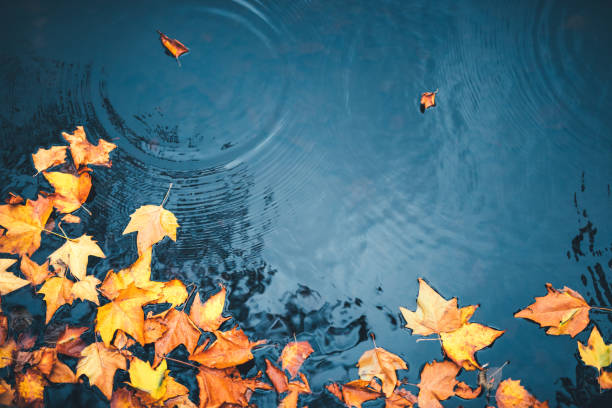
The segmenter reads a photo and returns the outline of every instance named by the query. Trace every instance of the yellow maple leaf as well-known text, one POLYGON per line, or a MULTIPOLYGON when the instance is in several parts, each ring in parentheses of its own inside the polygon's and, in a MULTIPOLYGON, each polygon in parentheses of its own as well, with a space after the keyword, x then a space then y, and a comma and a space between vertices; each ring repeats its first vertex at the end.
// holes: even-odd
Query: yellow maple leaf
POLYGON ((160 296, 156 303, 170 303, 173 308, 183 303, 187 300, 188 294, 185 285, 179 280, 175 279, 164 283, 164 284, 161 288, 160 296))
POLYGON ((89 300, 99 306, 99 301, 97 292, 96 287, 100 282, 98 279, 91 275, 87 275, 84 279, 78 281, 73 284, 71 291, 72 296, 76 299, 89 300))
POLYGON ((14 204, 0 205, 0 225, 6 228, 6 232, 0 238, 0 252, 6 252, 21 255, 25 254, 30 255, 40 247, 41 237, 41 233, 45 227, 47 221, 53 210, 53 200, 39 195, 36 201, 27 200, 25 204, 14 204))
POLYGON ((609 366, 612 362, 612 344, 606 345, 603 340, 603 339, 596 326, 594 326, 587 343, 588 344, 584 345, 578 341, 578 347, 581 358, 585 364, 595 367, 600 371, 604 367, 609 366))
POLYGON ((60 164, 64 162, 66 158, 67 146, 53 146, 48 149, 39 148, 37 152, 32 155, 34 166, 39 173, 45 170, 50 167, 60 164))
POLYGON ((46 323, 48 323, 57 309, 61 306, 67 303, 71 304, 73 300, 71 292, 73 282, 63 277, 50 277, 44 284, 38 292, 44 294, 44 299, 46 303, 46 323))
POLYGON ((97 145, 91 144, 87 139, 83 126, 77 126, 72 134, 62 132, 62 136, 70 145, 71 154, 73 161, 77 168, 86 165, 99 165, 109 167, 112 165, 109 157, 110 152, 117 147, 115 144, 100 139, 97 145))
POLYGON ((87 199, 92 186, 90 174, 86 171, 77 176, 71 174, 60 172, 43 172, 44 176, 50 184, 54 187, 55 193, 50 196, 53 200, 54 207, 61 213, 70 213, 78 209, 87 199))
POLYGON ((218 330, 221 324, 231 317, 223 317, 222 314, 224 307, 226 295, 226 288, 220 284, 221 290, 207 299, 203 304, 200 299, 199 292, 196 296, 190 310, 190 317, 195 324, 205 331, 213 331, 218 330))
POLYGON ((12 273, 6 270, 17 261, 14 259, 0 259, 0 295, 4 295, 9 293, 20 288, 29 284, 30 282, 27 280, 20 278, 12 273))
POLYGON ((129 370, 130 380, 129 384, 133 387, 148 393, 155 400, 157 400, 164 396, 166 392, 166 384, 165 380, 168 373, 166 360, 164 358, 155 370, 153 369, 150 364, 137 358, 133 358, 131 361, 129 370))
POLYGON ((176 241, 176 231, 179 226, 176 218, 173 213, 163 208, 163 206, 147 205, 139 207, 131 216, 131 219, 123 232, 124 235, 133 232, 137 232, 137 241, 138 253, 142 254, 166 236, 170 237, 174 241, 176 241))
POLYGON ((126 360, 124 356, 118 352, 106 347, 100 342, 90 344, 81 351, 81 358, 78 362, 76 376, 86 375, 89 379, 90 384, 97 386, 110 401, 113 388, 113 377, 117 369, 126 369, 126 360))
POLYGON ((440 337, 442 341, 442 346, 446 355, 458 365, 466 370, 480 369, 481 367, 477 362, 474 355, 476 351, 488 346, 505 332, 501 331, 476 323, 467 323, 455 331, 447 333, 440 333, 440 337))
POLYGON ((375 347, 374 349, 368 350, 361 356, 358 362, 359 372, 358 372, 360 379, 367 381, 371 381, 375 376, 381 380, 383 393, 388 397, 392 395, 397 382, 397 377, 396 370, 401 369, 407 369, 406 363, 398 356, 380 347, 375 347))
POLYGON ((88 260, 89 255, 104 258, 106 257, 95 241, 88 235, 83 235, 75 239, 68 240, 59 248, 49 256, 49 260, 56 270, 64 270, 67 265, 74 277, 80 280, 85 279, 88 260))

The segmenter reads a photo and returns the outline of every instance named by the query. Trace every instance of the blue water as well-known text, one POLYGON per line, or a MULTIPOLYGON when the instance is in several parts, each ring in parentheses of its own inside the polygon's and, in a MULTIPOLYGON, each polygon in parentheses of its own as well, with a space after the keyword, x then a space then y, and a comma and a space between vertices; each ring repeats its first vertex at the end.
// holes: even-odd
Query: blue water
MULTIPOLYGON (((181 225, 176 243, 165 241, 155 248, 154 278, 194 281, 206 295, 215 291, 217 281, 227 284, 230 294, 228 310, 252 338, 265 338, 282 345, 294 337, 310 340, 316 351, 304 367, 315 394, 303 399, 312 407, 335 405, 323 386, 331 380, 344 382, 357 378, 356 361, 373 344, 367 334, 375 333, 377 344, 403 357, 411 369, 401 375, 414 383, 424 362, 443 358, 436 342, 418 342, 403 326, 397 306, 414 309, 419 277, 425 277, 445 298, 458 297, 460 305, 481 304, 472 320, 507 331, 493 346, 477 354, 480 362, 497 366, 510 359, 502 377, 518 379, 540 400, 549 400, 551 406, 612 406, 610 392, 599 395, 594 369, 582 366, 574 339, 548 336, 535 324, 513 318, 513 313, 545 293, 544 283, 575 288, 593 305, 612 306, 612 197, 612 83, 611 79, 612 8, 604 1, 382 1, 266 0, 75 2, 25 1, 5 3, 3 10, 0 80, 0 197, 12 191, 32 198, 39 187, 29 155, 39 148, 62 143, 60 133, 83 124, 91 140, 103 138, 117 143, 112 168, 94 171, 94 191, 86 206, 94 213, 72 232, 88 231, 100 242, 107 257, 92 268, 100 278, 110 268, 121 268, 135 260, 135 237, 120 235, 131 214, 139 205, 160 203, 170 182, 174 183, 167 205, 181 225), (191 52, 181 58, 182 67, 164 53, 156 33, 158 29, 188 45, 191 52), (438 89, 437 106, 421 114, 418 108, 420 93, 438 89)), ((76 406, 105 401, 84 386, 62 386, 47 403, 60 406, 67 391, 76 406)), ((592 312, 605 340, 612 341, 611 317, 592 312)), ((448 400, 444 406, 482 407, 483 399, 474 401, 448 400)), ((258 396, 260 406, 275 406, 274 393, 258 396)), ((257 354, 258 366, 275 351, 266 348, 257 354)), ((185 367, 170 364, 174 376, 185 367)), ((586 342, 587 330, 577 338, 586 342)))

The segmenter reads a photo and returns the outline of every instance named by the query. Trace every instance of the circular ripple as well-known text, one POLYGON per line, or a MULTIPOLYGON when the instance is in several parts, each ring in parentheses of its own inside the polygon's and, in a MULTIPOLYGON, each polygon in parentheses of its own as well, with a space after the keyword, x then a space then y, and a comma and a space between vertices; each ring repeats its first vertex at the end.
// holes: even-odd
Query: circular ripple
POLYGON ((99 93, 94 91, 96 114, 110 134, 118 132, 121 136, 117 143, 133 157, 160 167, 178 169, 210 168, 225 164, 255 150, 273 136, 283 126, 290 80, 286 58, 279 52, 289 35, 275 24, 271 23, 263 6, 245 1, 216 1, 201 5, 177 8, 167 8, 166 13, 177 13, 168 20, 181 20, 181 28, 166 34, 185 43, 192 51, 181 58, 182 67, 164 53, 161 44, 153 39, 155 34, 139 35, 133 40, 139 44, 138 52, 119 60, 106 59, 99 64, 104 67, 94 75, 100 82, 99 93))

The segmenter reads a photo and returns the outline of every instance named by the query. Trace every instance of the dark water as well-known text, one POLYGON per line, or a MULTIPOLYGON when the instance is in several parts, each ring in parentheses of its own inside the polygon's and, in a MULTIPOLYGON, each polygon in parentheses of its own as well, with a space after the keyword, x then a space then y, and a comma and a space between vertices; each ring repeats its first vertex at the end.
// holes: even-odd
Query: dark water
MULTIPOLYGON (((87 205, 94 215, 81 227, 101 242, 107 258, 94 266, 96 275, 130 263, 136 256, 134 236, 120 236, 131 212, 141 205, 160 202, 170 182, 175 183, 166 207, 177 215, 181 227, 177 243, 165 242, 155 248, 154 273, 158 279, 179 278, 196 283, 208 294, 222 281, 230 288, 229 310, 250 336, 284 344, 294 336, 311 341, 316 351, 304 368, 316 393, 306 399, 311 407, 338 406, 321 387, 330 380, 345 381, 357 378, 356 361, 372 345, 367 333, 376 333, 377 343, 409 362, 408 381, 417 382, 421 365, 441 356, 438 344, 416 341, 403 327, 398 311, 400 304, 414 310, 418 276, 425 278, 446 297, 457 296, 461 305, 481 303, 473 320, 508 331, 489 349, 478 353, 479 360, 496 366, 510 359, 503 376, 519 379, 541 400, 549 399, 551 406, 605 406, 612 397, 597 390, 594 369, 584 367, 577 356, 576 342, 567 336, 549 337, 535 325, 511 316, 544 292, 545 281, 579 290, 592 305, 611 306, 612 230, 612 84, 611 80, 612 8, 604 1, 383 1, 263 0, 87 2, 30 1, 4 2, 0 78, 0 169, 2 198, 12 191, 32 197, 39 187, 29 156, 35 149, 61 143, 60 133, 83 123, 91 139, 104 138, 118 144, 111 169, 95 170, 93 197, 87 205), (182 57, 182 67, 165 54, 154 31, 158 29, 188 45, 192 53, 182 57), (420 93, 438 88, 437 106, 422 115, 417 108, 420 93)), ((68 391, 75 406, 104 402, 101 396, 80 387, 63 386, 50 393, 49 405, 62 405, 68 391)), ((612 325, 607 315, 592 313, 606 340, 612 340, 612 325)), ((452 400, 444 406, 481 407, 485 402, 452 400)), ((269 392, 258 401, 261 406, 274 406, 274 396, 269 392)), ((72 321, 89 313, 82 305, 72 321)), ((275 351, 264 350, 257 355, 258 362, 275 351)), ((177 376, 185 367, 169 364, 177 376)))

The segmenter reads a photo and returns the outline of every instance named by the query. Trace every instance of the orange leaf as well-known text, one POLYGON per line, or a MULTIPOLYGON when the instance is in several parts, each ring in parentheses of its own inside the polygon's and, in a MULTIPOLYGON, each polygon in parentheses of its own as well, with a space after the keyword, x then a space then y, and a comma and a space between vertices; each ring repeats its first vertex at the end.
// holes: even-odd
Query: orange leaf
POLYGON ((298 373, 300 374, 301 381, 293 381, 289 383, 288 388, 289 392, 281 402, 277 408, 297 408, 299 394, 306 393, 312 393, 306 377, 302 373, 298 373))
POLYGON ((447 301, 428 285, 423 279, 419 278, 419 292, 417 300, 417 308, 414 312, 400 306, 400 310, 407 323, 405 327, 411 329, 413 335, 417 334, 425 336, 436 333, 449 332, 457 329, 467 322, 477 307, 476 305, 465 307, 458 310, 456 297, 447 301))
POLYGON ((200 300, 199 292, 196 296, 190 310, 190 317, 196 325, 198 325, 202 330, 211 332, 219 329, 222 323, 229 319, 231 317, 223 317, 222 314, 224 307, 226 295, 226 290, 224 286, 220 285, 221 289, 219 292, 213 295, 203 304, 200 300))
POLYGON ((11 192, 9 192, 9 197, 4 201, 8 204, 20 204, 24 202, 24 198, 11 192))
POLYGON ((100 341, 89 345, 82 351, 81 356, 82 356, 77 365, 77 376, 86 375, 89 379, 90 384, 98 387, 106 397, 110 400, 112 395, 114 374, 117 369, 126 369, 126 358, 118 352, 105 347, 100 341))
POLYGON ((612 372, 605 371, 601 371, 601 373, 598 379, 599 381, 600 387, 603 389, 608 389, 612 388, 612 372))
POLYGON ((122 330, 117 330, 115 337, 113 341, 113 346, 119 350, 130 347, 136 343, 133 339, 129 338, 122 330))
POLYGON ((78 168, 85 165, 99 165, 109 167, 112 165, 109 157, 110 152, 117 147, 115 144, 100 139, 97 145, 91 144, 87 139, 83 126, 77 126, 72 135, 62 131, 62 136, 70 145, 71 156, 76 167, 78 168))
POLYGON ((204 367, 200 367, 198 374, 196 376, 200 392, 200 407, 207 408, 216 408, 221 407, 224 403, 233 404, 237 404, 245 408, 248 405, 252 391, 258 388, 267 389, 272 389, 269 385, 259 381, 255 378, 247 379, 242 379, 236 370, 231 374, 226 370, 222 370, 204 367))
POLYGON ((384 395, 368 387, 369 382, 364 380, 356 380, 345 384, 342 387, 342 399, 348 407, 354 406, 358 408, 361 408, 361 404, 367 401, 374 400, 384 395))
POLYGON ((81 338, 82 334, 90 328, 86 327, 69 327, 67 326, 57 340, 56 345, 57 352, 66 355, 73 357, 80 357, 82 351, 86 344, 81 338))
POLYGON ((41 237, 41 232, 44 228, 53 209, 53 200, 40 196, 36 201, 29 200, 23 205, 0 205, 0 225, 6 228, 5 234, 0 237, 0 252, 6 252, 21 255, 25 254, 30 255, 40 247, 41 237))
POLYGON ((465 399, 472 399, 477 398, 480 394, 482 390, 482 386, 478 386, 476 389, 472 389, 470 386, 463 382, 458 382, 454 390, 456 396, 465 399))
POLYGON ((265 359, 266 363, 266 373, 268 376, 277 393, 282 393, 288 390, 288 381, 287 377, 283 371, 275 366, 267 359, 265 359))
POLYGON ((86 275, 82 280, 75 282, 71 290, 71 294, 73 295, 74 299, 89 300, 99 306, 99 301, 96 287, 100 282, 98 279, 91 275, 86 275))
POLYGON ((40 265, 33 261, 25 254, 21 259, 20 269, 23 274, 32 284, 32 285, 36 286, 44 282, 47 278, 53 274, 49 269, 49 261, 46 261, 44 264, 40 265))
POLYGON ((46 303, 46 323, 49 323, 53 315, 58 308, 65 304, 70 304, 74 301, 71 292, 73 282, 63 277, 50 277, 44 284, 38 292, 44 294, 44 300, 46 303))
POLYGON ((547 294, 542 297, 536 297, 535 302, 524 309, 516 313, 513 317, 528 319, 538 323, 543 327, 550 326, 546 333, 552 335, 557 335, 568 334, 573 338, 584 329, 589 323, 589 313, 590 307, 579 293, 567 287, 560 290, 554 289, 550 283, 546 283, 547 294))
POLYGON ((52 146, 51 148, 47 149, 40 148, 36 153, 32 155, 34 166, 39 173, 51 167, 65 162, 67 149, 67 146, 52 146))
POLYGON ((168 329, 163 323, 163 318, 147 318, 144 322, 144 330, 145 344, 151 343, 157 341, 168 329))
POLYGON ((20 373, 16 373, 16 388, 18 396, 18 400, 23 402, 28 407, 43 407, 44 389, 47 383, 40 372, 36 369, 30 368, 24 374, 20 373))
POLYGON ((359 375, 362 380, 370 381, 375 377, 379 378, 382 383, 382 390, 386 397, 391 396, 396 385, 397 381, 397 377, 396 370, 401 369, 407 369, 405 362, 398 356, 380 347, 376 347, 365 352, 360 358, 357 365, 359 368, 359 375))
POLYGON ((81 220, 78 216, 71 214, 66 214, 62 217, 61 221, 65 223, 80 223, 81 221, 81 220))
POLYGON ((165 209, 161 206, 150 205, 146 205, 138 208, 130 217, 130 221, 123 232, 123 235, 133 232, 137 232, 137 244, 139 256, 149 250, 153 245, 161 240, 166 236, 170 237, 174 241, 176 241, 176 231, 179 226, 176 218, 173 213, 165 209))
POLYGON ((13 355, 17 348, 16 343, 13 338, 9 338, 5 343, 0 346, 0 368, 8 367, 8 366, 12 365, 13 361, 13 355))
POLYGON ((439 401, 447 399, 454 395, 454 388, 458 382, 455 378, 461 368, 451 361, 435 362, 426 364, 421 372, 421 380, 419 385, 420 391, 418 395, 418 404, 419 408, 441 408, 442 406, 439 401))
POLYGON ((177 62, 179 57, 186 53, 190 50, 179 41, 175 39, 170 38, 158 30, 157 32, 160 36, 160 40, 162 44, 169 53, 176 58, 177 62))
POLYGON ((90 173, 86 172, 81 173, 78 177, 74 175, 61 172, 43 172, 44 176, 50 184, 54 187, 55 193, 49 196, 53 201, 54 206, 60 213, 70 213, 78 209, 87 199, 92 186, 90 173))
POLYGON ((4 295, 14 291, 20 288, 29 284, 30 282, 21 278, 6 270, 17 261, 14 259, 0 259, 0 295, 4 295))
POLYGON ((541 403, 533 396, 520 384, 520 380, 516 380, 506 379, 499 384, 496 393, 496 401, 498 405, 498 408, 541 408, 548 407, 547 402, 541 403))
POLYGON ((198 349, 190 356, 190 360, 196 361, 207 367, 221 369, 235 366, 244 363, 253 359, 252 348, 267 341, 263 340, 251 343, 243 331, 235 327, 227 332, 214 331, 214 333, 217 338, 208 349, 204 350, 198 349))
POLYGON ((505 332, 501 331, 476 323, 467 323, 455 331, 447 333, 441 333, 442 346, 447 356, 460 366, 467 370, 481 369, 481 367, 475 359, 475 352, 491 344, 505 332))
POLYGON ((113 337, 116 330, 120 329, 131 336, 142 345, 144 345, 144 313, 141 307, 150 301, 150 296, 148 291, 137 288, 132 283, 127 289, 123 290, 121 294, 112 301, 102 306, 97 309, 96 325, 96 329, 100 334, 105 345, 110 346, 113 337))
POLYGON ((420 110, 422 114, 426 109, 431 107, 436 106, 435 101, 435 96, 438 91, 437 89, 436 91, 432 92, 426 92, 421 95, 420 104, 420 110))
POLYGON ((200 332, 189 319, 185 312, 174 309, 170 309, 163 319, 163 323, 167 329, 161 337, 155 343, 155 352, 156 354, 154 362, 155 366, 159 362, 161 358, 181 344, 185 346, 190 355, 194 350, 197 345, 200 336, 200 332))
POLYGON ((283 350, 280 357, 283 369, 289 371, 291 378, 295 377, 306 358, 314 351, 308 341, 303 341, 299 342, 291 342, 286 345, 283 350))
POLYGON ((11 386, 11 385, 7 383, 4 379, 0 379, 0 403, 1 405, 10 406, 12 405, 14 398, 14 391, 11 386))
POLYGON ((110 402, 110 408, 146 408, 135 395, 134 391, 124 388, 120 388, 112 393, 112 398, 110 402))
POLYGON ((161 293, 157 303, 170 303, 174 307, 182 304, 187 300, 188 294, 185 286, 179 279, 175 279, 164 283, 161 289, 161 293))
POLYGON ((53 368, 54 363, 56 362, 57 358, 56 350, 48 347, 44 347, 33 351, 30 360, 30 364, 35 365, 40 372, 45 375, 49 375, 53 368))
POLYGON ((165 408, 199 408, 189 399, 188 395, 184 395, 176 397, 165 400, 164 405, 165 408))
POLYGON ((385 403, 385 408, 408 408, 413 406, 417 401, 417 397, 408 391, 404 389, 396 388, 391 396, 386 398, 385 403))
POLYGON ((77 378, 74 372, 64 363, 56 359, 52 367, 51 373, 48 376, 49 381, 56 383, 77 383, 77 378))

